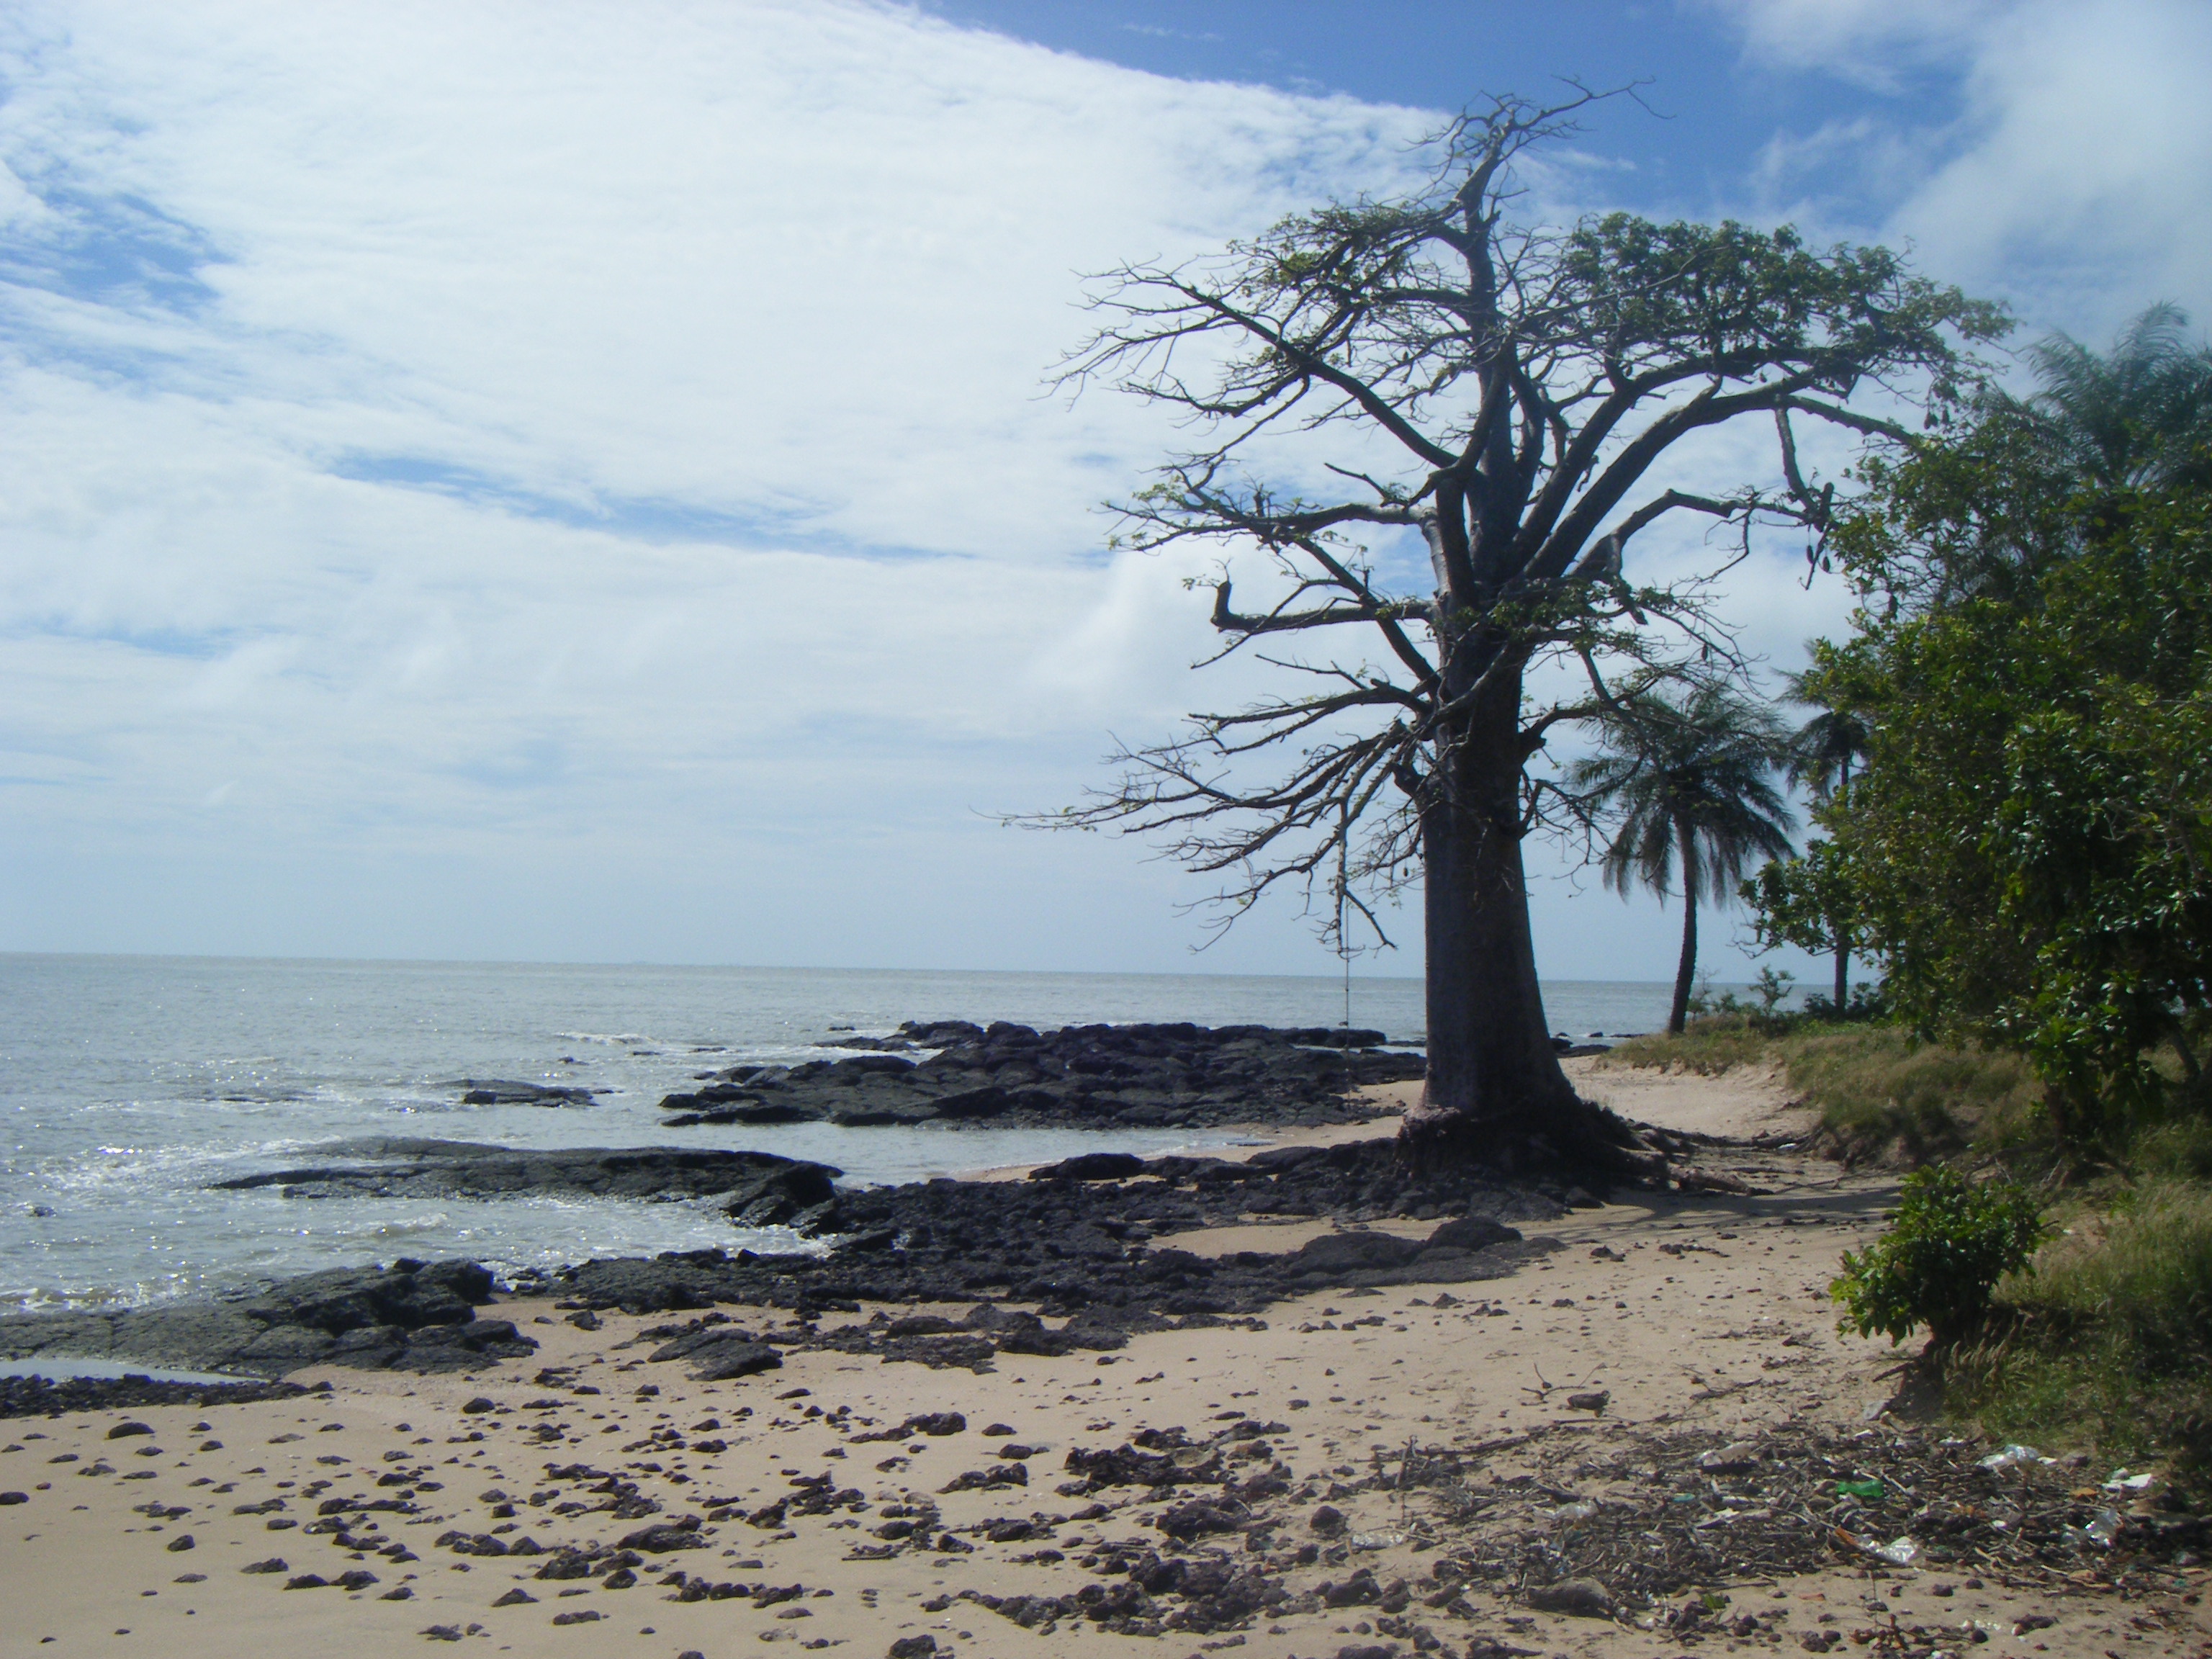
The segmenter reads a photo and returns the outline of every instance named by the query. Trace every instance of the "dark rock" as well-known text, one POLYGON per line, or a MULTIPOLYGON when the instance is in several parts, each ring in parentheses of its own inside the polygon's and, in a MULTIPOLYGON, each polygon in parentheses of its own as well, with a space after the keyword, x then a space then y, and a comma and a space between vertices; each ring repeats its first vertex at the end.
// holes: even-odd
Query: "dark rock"
POLYGON ((720 1381, 735 1379, 782 1367, 782 1357, 777 1349, 758 1342, 735 1340, 708 1345, 693 1355, 692 1377, 701 1381, 720 1381))
POLYGON ((534 1603, 538 1600, 519 1587, 515 1587, 497 1598, 491 1605, 495 1608, 534 1603))
POLYGON ((196 1547, 194 1536, 190 1534, 185 1534, 169 1541, 164 1547, 170 1553, 180 1553, 192 1550, 196 1547))
POLYGON ((597 1090, 578 1087, 550 1086, 502 1079, 462 1079, 442 1086, 462 1090, 461 1103, 473 1105, 527 1104, 553 1106, 588 1105, 597 1090))
POLYGON ((1120 1180, 1145 1173, 1146 1161, 1133 1154, 1116 1152, 1095 1152, 1075 1157, 1032 1170, 1029 1178, 1035 1181, 1063 1179, 1085 1181, 1120 1180))
POLYGON ((1333 1536, 1343 1531, 1346 1523, 1343 1513, 1330 1504, 1324 1504, 1316 1508, 1310 1517, 1309 1524, 1312 1530, 1327 1536, 1333 1536))
POLYGON ((927 1659, 938 1652, 938 1645, 934 1638, 927 1633, 895 1639, 889 1646, 888 1659, 927 1659))
POLYGON ((776 1224, 829 1200, 837 1169, 759 1152, 679 1147, 526 1149, 440 1139, 375 1138, 333 1145, 325 1162, 235 1177, 215 1184, 219 1190, 281 1187, 287 1197, 357 1196, 444 1199, 555 1194, 649 1200, 727 1196, 732 1216, 745 1213, 744 1225, 776 1224))
POLYGON ((1210 1534, 1240 1531, 1243 1522, 1238 1516, 1216 1504, 1200 1499, 1172 1506, 1160 1516, 1156 1523, 1160 1530, 1179 1541, 1186 1542, 1210 1534))
POLYGON ((1382 1233, 1345 1232, 1321 1236, 1309 1241, 1297 1254, 1296 1261, 1301 1270, 1328 1273, 1347 1269, 1395 1267, 1415 1259, 1425 1248, 1423 1244, 1382 1233))
POLYGON ((1469 1217, 1445 1223, 1432 1232, 1425 1243, 1429 1248, 1443 1247, 1471 1251, 1501 1243, 1517 1242, 1523 1237, 1516 1229, 1485 1217, 1469 1217))
POLYGON ((705 1540, 700 1532, 701 1522, 697 1517, 690 1516, 677 1522, 656 1523, 628 1534, 620 1540, 618 1548, 658 1553, 703 1547, 705 1540))
MULTIPOLYGON (((674 1124, 827 1121, 850 1125, 951 1121, 1042 1126, 1075 1124, 1211 1125, 1273 1118, 1304 1122, 1363 1121, 1382 1109, 1349 1091, 1355 1085, 1419 1078, 1425 1064, 1418 1054, 1384 1050, 1381 1032, 1314 1028, 1285 1030, 1252 1025, 1210 1029, 1188 1024, 1091 1025, 1043 1032, 1003 1022, 980 1029, 964 1021, 902 1027, 905 1043, 938 1051, 917 1063, 882 1051, 784 1067, 741 1066, 710 1077, 703 1088, 664 1098, 674 1124)), ((1064 1168, 1043 1179, 1107 1180, 1135 1171, 1101 1167, 1094 1175, 1064 1168)), ((871 1048, 893 1040, 866 1040, 871 1048)))
POLYGON ((155 1431, 151 1426, 138 1421, 127 1420, 113 1426, 107 1432, 106 1438, 112 1440, 131 1437, 152 1436, 155 1431))
POLYGON ((0 1492, 0 1506, 9 1506, 25 1504, 28 1502, 28 1494, 19 1491, 0 1492))

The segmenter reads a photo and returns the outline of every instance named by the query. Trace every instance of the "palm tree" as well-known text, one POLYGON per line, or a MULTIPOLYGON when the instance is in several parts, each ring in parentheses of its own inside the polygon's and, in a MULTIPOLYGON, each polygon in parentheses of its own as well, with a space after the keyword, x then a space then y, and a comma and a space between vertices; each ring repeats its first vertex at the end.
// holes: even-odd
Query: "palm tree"
MULTIPOLYGON (((1817 801, 1847 799, 1854 763, 1868 755, 1871 733, 1864 719, 1854 711, 1830 707, 1808 690, 1805 674, 1784 674, 1786 702, 1818 711, 1788 738, 1782 763, 1790 785, 1808 787, 1817 801)), ((1830 918, 1830 929, 1836 945, 1833 985, 1833 1007, 1838 1018, 1843 1015, 1847 1002, 1850 946, 1845 927, 1839 918, 1830 918)))
POLYGON ((2051 459, 2064 474, 2098 489, 2164 489, 2205 482, 2212 468, 2212 349, 2186 340, 2187 313, 2170 302, 2149 307, 2119 335, 2111 353, 2100 356, 2060 332, 2036 345, 2027 354, 2041 389, 2023 408, 2039 426, 2051 459))
POLYGON ((1570 769, 1570 781, 1592 805, 1617 813, 1619 825, 1601 861, 1605 882, 1625 897, 1638 884, 1666 899, 1678 877, 1686 903, 1683 939, 1668 1030, 1683 1030, 1696 964, 1698 906, 1734 892, 1755 854, 1777 859, 1790 853, 1794 816, 1770 776, 1784 761, 1787 729, 1771 707, 1745 698, 1720 684, 1705 684, 1674 698, 1654 690, 1623 701, 1600 720, 1601 750, 1570 769))

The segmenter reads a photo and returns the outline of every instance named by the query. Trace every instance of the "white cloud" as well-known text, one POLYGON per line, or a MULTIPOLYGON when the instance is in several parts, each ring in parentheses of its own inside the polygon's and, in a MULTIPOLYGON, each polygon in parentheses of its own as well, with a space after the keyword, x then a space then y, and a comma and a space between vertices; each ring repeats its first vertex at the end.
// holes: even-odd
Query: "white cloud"
MULTIPOLYGON (((982 813, 1057 805, 1094 781, 1108 726, 1158 732, 1187 705, 1204 613, 1179 587, 1189 561, 1104 556, 1097 499, 1127 486, 1172 434, 1127 402, 1041 396, 1041 375, 1081 331, 1079 269, 1205 251, 1320 194, 1386 183, 1423 117, 1333 100, 1154 79, 869 4, 330 7, 289 12, 210 3, 19 9, 8 27, 0 158, 47 204, 15 216, 0 392, 15 439, 0 455, 0 763, 17 867, 0 943, 35 946, 548 954, 1174 966, 1195 931, 1174 921, 1176 878, 1085 842, 1013 841, 982 813), (598 906, 533 914, 522 896, 546 886, 653 891, 619 922, 598 906), (671 899, 666 872, 716 871, 708 901, 671 899), (125 871, 192 869, 122 907, 125 871)), ((1288 921, 1237 947, 1270 966, 1306 949, 1288 921)))
MULTIPOLYGON (((987 814, 1056 805, 1096 781, 1109 728, 1143 741, 1188 708, 1238 702, 1252 671, 1185 672, 1209 647, 1197 555, 1106 556, 1097 500, 1125 489, 1178 434, 1127 399, 1041 396, 1040 375, 1083 331, 1079 270, 1203 252, 1321 196, 1389 185, 1425 113, 1148 76, 854 0, 645 1, 619 8, 176 0, 162 6, 59 2, 17 7, 0 26, 0 229, 15 279, 0 285, 0 788, 7 789, 0 945, 1171 968, 1198 931, 1171 911, 1194 884, 1095 839, 1018 836, 987 814)), ((1769 190, 1830 159, 1877 153, 1937 274, 2003 271, 2035 240, 2039 191, 2075 239, 2202 220, 2164 156, 2191 155, 2187 15, 2155 36, 2112 29, 2163 91, 2125 140, 2149 159, 2068 159, 2034 112, 2063 94, 2094 113, 2118 97, 2057 7, 1737 6, 1755 52, 1850 63, 1865 83, 1966 64, 1971 117, 1928 145, 1909 119, 1777 142, 1769 190)), ((1672 962, 1667 918, 1540 898, 1550 971, 1661 974, 1672 962)), ((1778 663, 1837 616, 1833 586, 1802 592, 1786 550, 1735 574, 1722 605, 1778 663)), ((1206 966, 1279 969, 1321 963, 1293 917, 1255 917, 1206 966)), ((1632 179, 1565 159, 1537 179, 1545 198, 1581 199, 1632 179)), ((1765 471, 1747 436, 1682 457, 1685 477, 1765 471)), ((1710 557, 1691 526, 1652 538, 1651 569, 1685 570, 1710 557)), ((2187 236, 2160 228, 2140 268, 2186 267, 2187 236)))
POLYGON ((1825 166, 1851 171, 1860 189, 1887 207, 1884 223, 1856 227, 1911 244, 1921 264, 1934 274, 2012 301, 2033 333, 2057 326, 2099 338, 2153 300, 2178 299, 2212 323, 2212 112, 2202 93, 2212 71, 2212 12, 2196 0, 1966 0, 1950 5, 1910 0, 1729 0, 1717 9, 1735 19, 1754 58, 1848 77, 1899 94, 1880 112, 1776 135, 1759 177, 1780 212, 1795 181, 1825 166))

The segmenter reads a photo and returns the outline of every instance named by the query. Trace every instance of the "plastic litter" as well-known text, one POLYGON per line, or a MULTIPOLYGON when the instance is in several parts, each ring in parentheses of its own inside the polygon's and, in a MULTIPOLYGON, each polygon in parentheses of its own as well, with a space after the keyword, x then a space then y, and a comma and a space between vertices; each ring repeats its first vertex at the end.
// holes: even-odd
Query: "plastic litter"
POLYGON ((2109 1492, 2142 1492, 2154 1485, 2158 1478, 2154 1473, 2130 1474, 2127 1469, 2117 1469, 2110 1479, 2103 1484, 2103 1490, 2109 1492))
POLYGON ((2008 1443, 1997 1452, 1978 1461, 1978 1466, 1985 1469, 1999 1471, 2030 1463, 2050 1464, 2056 1461, 2045 1455, 2032 1447, 2017 1443, 2008 1443))
POLYGON ((1909 1566, 1917 1557, 1920 1548, 1917 1541, 1907 1536, 1901 1536, 1887 1544, 1877 1543, 1838 1528, 1838 1536, 1849 1546, 1868 1555, 1893 1565, 1909 1566))
POLYGON ((2118 1512, 2110 1507, 2100 1510, 2087 1525, 2078 1528, 2069 1525, 2063 1529, 2067 1540, 2076 1547, 2094 1547, 2103 1549, 2111 1549, 2124 1523, 2118 1512))
POLYGON ((1379 1550, 1392 1547, 1407 1541, 1408 1534, 1401 1531, 1390 1530, 1370 1533, 1353 1534, 1347 1541, 1352 1548, 1361 1550, 1379 1550))
POLYGON ((1846 1480, 1835 1482, 1835 1492, 1838 1496, 1865 1499, 1878 1499, 1883 1497, 1886 1490, 1882 1482, 1878 1480, 1846 1480))
POLYGON ((1600 1506, 1597 1503, 1589 1500, 1580 1500, 1559 1505, 1548 1512, 1548 1518, 1561 1522, 1574 1522, 1589 1519, 1598 1514, 1600 1506))

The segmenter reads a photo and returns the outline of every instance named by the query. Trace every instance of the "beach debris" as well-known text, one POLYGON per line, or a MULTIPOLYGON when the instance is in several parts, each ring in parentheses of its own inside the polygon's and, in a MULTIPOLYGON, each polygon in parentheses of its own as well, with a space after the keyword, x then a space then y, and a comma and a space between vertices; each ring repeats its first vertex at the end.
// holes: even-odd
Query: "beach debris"
POLYGON ((1593 1577, 1576 1577, 1549 1584, 1533 1587, 1526 1594, 1527 1605, 1536 1610, 1569 1616, 1611 1619, 1616 1606, 1612 1592, 1602 1583, 1593 1577))
POLYGON ((2089 1522, 2080 1527, 2069 1526, 2065 1529, 2065 1537, 2078 1547, 2092 1547, 2106 1550, 2112 1548, 2124 1524, 2124 1519, 2116 1510, 2107 1507, 2098 1510, 2089 1522))
POLYGON ((1917 1559, 1921 1553, 1921 1546, 1911 1537, 1901 1536, 1885 1545, 1863 1539, 1839 1528, 1838 1536, 1853 1547, 1871 1557, 1896 1566, 1910 1566, 1917 1559))
POLYGON ((2007 1444, 1998 1451, 1978 1461, 1979 1468, 1993 1471, 2002 1471, 2031 1464, 2051 1465, 2057 1460, 2045 1455, 2032 1447, 2015 1443, 2007 1444))
POLYGON ((1610 1403, 1610 1395, 1608 1390, 1595 1390, 1568 1395, 1565 1403, 1569 1409, 1588 1411, 1596 1414, 1603 1414, 1610 1403))

